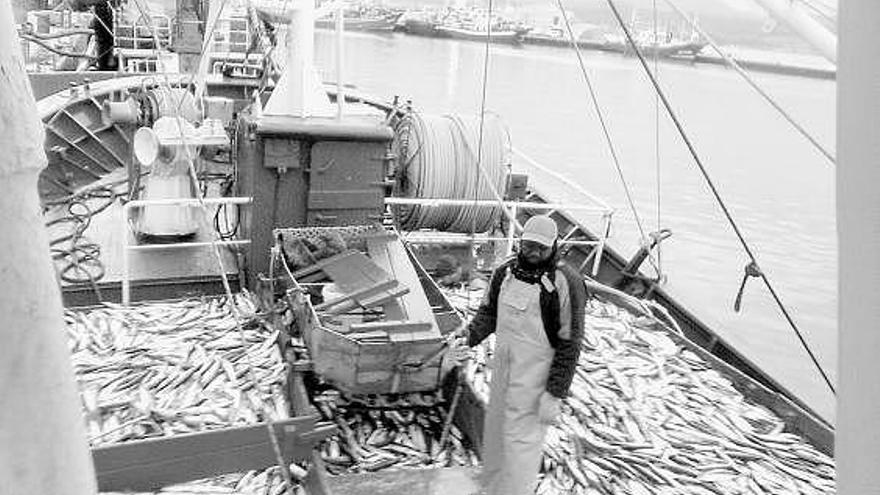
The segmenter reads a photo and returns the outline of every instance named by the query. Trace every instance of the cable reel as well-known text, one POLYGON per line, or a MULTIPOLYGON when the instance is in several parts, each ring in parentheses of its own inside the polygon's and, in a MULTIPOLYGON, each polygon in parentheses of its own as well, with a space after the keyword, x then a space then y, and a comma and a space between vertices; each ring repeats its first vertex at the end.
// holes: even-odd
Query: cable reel
MULTIPOLYGON (((507 130, 500 118, 492 114, 485 115, 483 131, 480 136, 480 118, 454 115, 429 115, 411 112, 397 124, 393 145, 394 153, 398 158, 394 176, 393 196, 417 199, 444 199, 494 201, 501 198, 506 189, 510 156, 510 145, 507 130)), ((500 205, 482 206, 474 204, 434 206, 414 204, 410 205, 395 205, 392 209, 397 223, 404 231, 428 228, 460 233, 485 232, 497 225, 502 213, 500 205)))

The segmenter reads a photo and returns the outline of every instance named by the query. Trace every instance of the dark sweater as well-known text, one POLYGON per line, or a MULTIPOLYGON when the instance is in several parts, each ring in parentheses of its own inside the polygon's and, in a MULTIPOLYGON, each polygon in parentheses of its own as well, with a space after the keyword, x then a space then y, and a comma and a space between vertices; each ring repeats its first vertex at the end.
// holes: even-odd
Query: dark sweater
MULTIPOLYGON (((551 365, 546 390, 552 395, 559 398, 567 397, 575 373, 580 351, 580 343, 583 336, 585 303, 587 295, 582 276, 563 262, 558 262, 554 269, 547 272, 548 277, 553 281, 557 270, 563 274, 568 282, 571 313, 571 329, 569 338, 563 338, 560 334, 558 291, 547 291, 541 283, 541 296, 540 303, 544 328, 549 341, 555 352, 551 365)), ((496 330, 498 306, 498 300, 501 284, 515 260, 511 260, 498 267, 492 275, 487 293, 468 327, 468 345, 473 346, 478 344, 496 330)))

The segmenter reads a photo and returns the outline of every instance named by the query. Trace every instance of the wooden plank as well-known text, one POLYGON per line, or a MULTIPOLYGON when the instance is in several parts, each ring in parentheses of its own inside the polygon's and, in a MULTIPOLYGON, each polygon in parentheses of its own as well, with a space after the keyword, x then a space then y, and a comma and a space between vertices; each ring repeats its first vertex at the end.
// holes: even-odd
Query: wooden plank
POLYGON ((358 298, 354 301, 350 301, 338 305, 325 312, 325 314, 334 315, 339 315, 357 308, 358 306, 366 309, 390 303, 394 301, 401 296, 407 293, 409 289, 401 286, 395 281, 393 281, 393 286, 389 289, 384 290, 377 294, 367 296, 362 298, 358 298))
POLYGON ((314 264, 303 268, 293 273, 293 277, 298 280, 302 277, 312 274, 318 271, 322 271, 327 266, 360 252, 353 250, 349 250, 333 256, 319 260, 314 264))
POLYGON ((359 341, 362 340, 391 341, 388 333, 382 330, 368 330, 370 331, 352 332, 347 335, 348 337, 359 341))
POLYGON ((396 299, 408 293, 410 289, 407 287, 402 286, 395 280, 395 286, 384 293, 374 295, 358 299, 359 304, 364 308, 368 308, 376 306, 383 306, 389 303, 396 302, 396 299))
MULTIPOLYGON (((384 245, 397 239, 397 235, 390 233, 382 233, 384 234, 366 237, 368 252, 371 258, 380 266, 390 271, 391 263, 388 251, 384 245)), ((382 304, 383 309, 387 319, 396 320, 404 320, 408 318, 407 313, 404 306, 400 300, 395 299, 382 304)))
POLYGON ((348 256, 338 259, 326 265, 322 268, 343 292, 353 292, 363 287, 388 280, 393 278, 388 271, 384 270, 364 254, 358 251, 350 251, 348 256))
POLYGON ((398 284, 396 280, 388 280, 371 285, 354 292, 343 295, 326 301, 314 307, 316 311, 321 311, 351 300, 356 299, 362 300, 371 296, 375 296, 375 293, 387 290, 397 286, 398 284))
MULTIPOLYGON (((266 468, 276 464, 276 459, 265 424, 240 427, 129 442, 95 448, 92 453, 100 491, 154 491, 164 486, 222 474, 266 468)), ((300 436, 314 430, 318 416, 304 416, 276 422, 274 426, 285 460, 303 460, 308 459, 314 446, 319 439, 306 439, 300 436)))
POLYGON ((351 331, 358 332, 382 330, 389 334, 398 334, 416 331, 420 332, 425 330, 429 330, 431 326, 429 322, 397 321, 376 321, 353 324, 351 326, 351 331))
POLYGON ((411 333, 413 339, 440 337, 440 333, 435 320, 431 307, 423 290, 417 274, 399 238, 388 239, 388 238, 375 237, 367 239, 367 248, 370 255, 379 266, 389 271, 396 280, 410 288, 410 292, 400 298, 403 312, 407 320, 417 322, 428 322, 432 325, 429 329, 411 333))

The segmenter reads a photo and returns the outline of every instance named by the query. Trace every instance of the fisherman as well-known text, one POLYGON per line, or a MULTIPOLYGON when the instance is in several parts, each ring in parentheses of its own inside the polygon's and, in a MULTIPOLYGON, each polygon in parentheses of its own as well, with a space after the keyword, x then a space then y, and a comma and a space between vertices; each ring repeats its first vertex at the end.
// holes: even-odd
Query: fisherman
POLYGON ((467 329, 467 346, 474 347, 494 332, 496 339, 489 403, 484 423, 483 450, 483 482, 487 495, 533 495, 541 460, 543 441, 547 426, 553 423, 560 413, 561 402, 569 393, 579 355, 579 345, 583 332, 586 292, 583 277, 559 260, 556 223, 547 216, 534 216, 527 221, 520 239, 518 254, 495 270, 480 307, 467 329))
POLYGON ((118 6, 118 0, 70 0, 71 10, 84 11, 93 6, 93 16, 90 27, 94 32, 94 36, 97 55, 95 63, 98 71, 109 71, 117 69, 118 60, 114 52, 114 8, 118 6))

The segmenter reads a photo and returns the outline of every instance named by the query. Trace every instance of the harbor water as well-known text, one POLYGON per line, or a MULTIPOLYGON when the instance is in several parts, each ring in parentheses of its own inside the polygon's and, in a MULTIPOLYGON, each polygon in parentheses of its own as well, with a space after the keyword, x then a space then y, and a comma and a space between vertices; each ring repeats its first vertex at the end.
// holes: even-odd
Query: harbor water
MULTIPOLYGON (((722 67, 659 62, 658 78, 695 148, 758 261, 826 372, 834 379, 836 374, 837 296, 834 167, 734 72, 722 67)), ((834 398, 760 279, 751 278, 746 285, 739 314, 732 309, 748 258, 634 57, 586 51, 584 60, 644 231, 670 228, 674 235, 663 243, 657 262, 667 279, 664 288, 754 362, 802 398, 829 421, 834 419, 834 398)), ((615 210, 610 243, 620 253, 629 258, 639 248, 639 229, 595 112, 573 50, 553 47, 492 45, 489 54, 485 108, 501 116, 509 128, 514 147, 608 202, 615 210)), ((481 107, 485 45, 480 43, 389 34, 347 33, 344 44, 344 81, 367 93, 390 99, 399 96, 424 112, 477 114, 481 107)), ((835 81, 756 73, 754 77, 797 121, 833 152, 835 137, 835 81)), ((334 34, 328 31, 317 31, 316 60, 325 80, 336 80, 334 34)), ((529 179, 555 201, 579 201, 573 188, 534 171, 529 179)), ((582 219, 590 226, 597 225, 598 218, 585 215, 582 219)))

